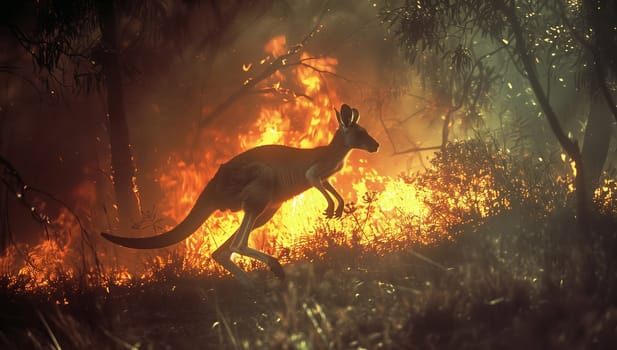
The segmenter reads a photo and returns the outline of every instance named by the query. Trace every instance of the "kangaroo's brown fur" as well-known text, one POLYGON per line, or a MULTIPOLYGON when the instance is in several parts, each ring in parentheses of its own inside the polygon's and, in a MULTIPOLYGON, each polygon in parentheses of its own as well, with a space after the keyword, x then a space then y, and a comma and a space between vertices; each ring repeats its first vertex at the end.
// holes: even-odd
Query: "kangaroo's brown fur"
POLYGON ((328 204, 324 214, 328 217, 341 217, 345 201, 328 181, 329 177, 342 168, 347 154, 354 148, 374 152, 378 150, 379 144, 358 124, 359 112, 343 103, 340 112, 336 111, 339 127, 329 145, 306 149, 275 145, 260 146, 246 151, 236 156, 221 166, 200 195, 188 216, 172 230, 156 236, 140 238, 123 237, 102 233, 103 237, 117 244, 127 247, 141 249, 161 248, 181 241, 192 234, 216 210, 244 211, 244 217, 237 231, 213 253, 213 258, 237 278, 246 284, 251 284, 247 275, 229 259, 233 252, 254 258, 267 264, 279 278, 284 279, 284 272, 277 259, 262 252, 249 247, 248 242, 250 232, 268 222, 283 202, 313 187, 317 188, 324 196, 328 204), (337 200, 336 208, 332 196, 337 200))

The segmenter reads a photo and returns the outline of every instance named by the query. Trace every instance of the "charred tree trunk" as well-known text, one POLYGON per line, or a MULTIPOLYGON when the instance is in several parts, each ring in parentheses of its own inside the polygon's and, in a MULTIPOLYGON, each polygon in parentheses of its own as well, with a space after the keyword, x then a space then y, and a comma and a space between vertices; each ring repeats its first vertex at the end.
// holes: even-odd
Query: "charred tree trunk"
POLYGON ((591 103, 584 138, 584 143, 582 149, 582 157, 584 161, 586 176, 586 191, 590 201, 593 197, 593 193, 598 186, 604 165, 608 155, 613 121, 608 103, 598 89, 592 89, 591 103))
POLYGON ((105 84, 107 92, 108 121, 112 171, 112 175, 118 209, 119 220, 123 227, 139 221, 141 214, 135 182, 135 168, 131 152, 128 128, 124 106, 124 96, 122 82, 122 76, 116 32, 117 28, 114 5, 114 1, 97 1, 97 9, 104 51, 102 65, 105 78, 105 84))

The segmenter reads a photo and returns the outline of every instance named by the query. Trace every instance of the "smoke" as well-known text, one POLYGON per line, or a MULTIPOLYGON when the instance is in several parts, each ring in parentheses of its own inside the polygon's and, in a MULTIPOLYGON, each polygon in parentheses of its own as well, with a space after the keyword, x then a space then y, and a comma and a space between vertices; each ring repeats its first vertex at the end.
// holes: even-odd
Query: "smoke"
MULTIPOLYGON (((300 1, 288 3, 273 3, 268 7, 240 14, 215 44, 203 46, 198 25, 188 36, 192 40, 177 54, 178 58, 164 72, 143 78, 130 92, 131 135, 143 174, 161 166, 166 154, 193 151, 195 127, 199 120, 239 89, 246 80, 256 77, 265 67, 259 63, 268 55, 263 46, 275 36, 285 36, 289 48, 299 44, 319 25, 320 30, 307 40, 303 49, 316 57, 335 57, 338 61, 336 76, 322 75, 328 87, 340 97, 339 103, 348 103, 359 108, 363 117, 362 122, 381 138, 385 148, 382 153, 392 153, 390 142, 378 118, 394 120, 398 115, 411 113, 417 106, 409 106, 410 101, 395 90, 408 80, 409 65, 399 56, 397 44, 387 37, 384 26, 377 17, 379 8, 369 1, 359 2, 300 1), (252 67, 245 73, 242 67, 252 67)), ((260 105, 268 102, 261 96, 246 94, 239 98, 222 114, 217 123, 211 126, 231 135, 248 131, 241 128, 255 119, 260 105)), ((422 130, 403 135, 401 139, 421 137, 422 130)), ((226 140, 205 140, 200 142, 216 147, 226 140)), ((191 22, 200 23, 201 14, 197 13, 191 22)))
MULTIPOLYGON (((168 4, 171 20, 161 29, 160 36, 173 39, 137 54, 135 72, 125 84, 125 105, 143 207, 150 210, 164 198, 157 181, 170 159, 191 162, 204 150, 215 149, 223 160, 237 149, 237 135, 244 133, 259 116, 260 107, 265 104, 288 103, 281 98, 272 99, 263 94, 243 94, 233 101, 215 122, 202 129, 197 126, 205 116, 242 87, 245 81, 258 75, 266 67, 260 62, 270 55, 263 47, 274 37, 285 36, 288 48, 304 42, 302 50, 316 57, 334 57, 337 61, 336 74, 323 74, 327 89, 337 98, 333 104, 348 103, 360 110, 362 123, 383 145, 380 154, 368 156, 369 164, 385 174, 394 174, 406 170, 406 162, 392 161, 392 142, 427 141, 429 133, 415 128, 397 133, 387 133, 383 126, 391 127, 396 116, 408 114, 417 108, 398 88, 408 83, 410 67, 399 54, 397 43, 387 37, 386 28, 377 17, 379 8, 370 1, 273 1, 237 6, 219 4, 216 8, 209 4, 189 8, 181 2, 168 4), (212 130, 227 137, 212 137, 212 130)), ((105 99, 102 94, 76 95, 62 91, 62 98, 54 98, 35 103, 37 94, 31 90, 2 101, 14 105, 2 127, 11 134, 6 153, 28 182, 55 194, 88 218, 96 230, 110 225, 113 215, 113 191, 109 177, 110 168, 105 99)), ((28 223, 28 212, 16 208, 14 231, 42 232, 28 223)), ((7 80, 7 85, 20 85, 14 80, 7 80)), ((33 235, 19 234, 29 241, 33 235)), ((214 170, 220 164, 210 164, 214 170)))

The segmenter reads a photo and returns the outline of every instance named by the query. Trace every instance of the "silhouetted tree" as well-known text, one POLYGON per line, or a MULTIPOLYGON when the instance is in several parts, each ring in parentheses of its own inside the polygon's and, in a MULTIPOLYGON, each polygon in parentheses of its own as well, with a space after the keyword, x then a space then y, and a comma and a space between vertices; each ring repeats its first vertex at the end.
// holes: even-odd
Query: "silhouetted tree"
POLYGON ((152 20, 165 17, 165 9, 162 2, 134 1, 130 2, 86 0, 76 1, 52 0, 48 1, 25 2, 11 1, 3 5, 5 11, 12 12, 4 18, 4 23, 25 50, 32 55, 39 79, 48 93, 59 94, 64 87, 79 92, 104 91, 107 97, 107 115, 112 169, 111 177, 115 189, 120 221, 125 224, 138 220, 140 216, 135 181, 135 167, 132 156, 123 98, 123 77, 127 72, 127 67, 122 60, 123 48, 119 45, 118 36, 119 29, 118 18, 137 21, 144 34, 137 35, 133 43, 143 41, 146 35, 152 35, 152 20))
POLYGON ((101 92, 106 96, 107 106, 106 116, 108 128, 111 158, 111 176, 116 194, 120 222, 124 225, 135 223, 141 216, 136 183, 135 163, 133 158, 125 108, 124 88, 128 79, 132 79, 142 70, 156 68, 158 73, 164 68, 156 63, 169 62, 182 45, 189 30, 191 16, 195 16, 195 9, 200 9, 209 16, 202 16, 208 23, 200 28, 200 49, 224 36, 225 29, 244 8, 241 4, 253 2, 240 0, 223 4, 215 0, 166 2, 161 0, 151 1, 77 0, 73 1, 57 0, 43 1, 8 1, 0 5, 0 25, 8 30, 26 52, 32 56, 38 78, 47 93, 58 95, 66 88, 79 93, 101 92), (170 49, 158 52, 156 47, 166 47, 170 49))

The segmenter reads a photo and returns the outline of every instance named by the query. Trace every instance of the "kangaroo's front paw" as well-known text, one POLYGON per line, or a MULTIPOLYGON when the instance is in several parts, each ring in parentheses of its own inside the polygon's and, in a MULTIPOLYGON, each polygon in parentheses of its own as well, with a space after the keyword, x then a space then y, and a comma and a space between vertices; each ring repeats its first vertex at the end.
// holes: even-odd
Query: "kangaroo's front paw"
POLYGON ((336 209, 334 216, 337 218, 341 218, 342 217, 343 209, 343 205, 339 205, 336 209))
POLYGON ((327 218, 331 218, 334 217, 334 210, 333 206, 328 206, 324 212, 324 214, 327 218))

